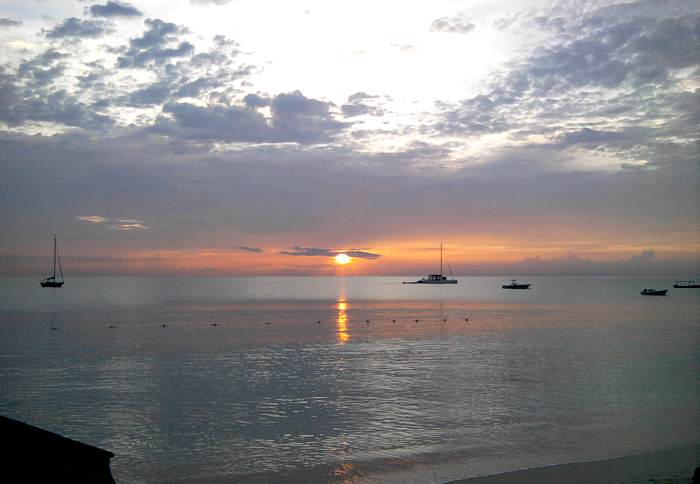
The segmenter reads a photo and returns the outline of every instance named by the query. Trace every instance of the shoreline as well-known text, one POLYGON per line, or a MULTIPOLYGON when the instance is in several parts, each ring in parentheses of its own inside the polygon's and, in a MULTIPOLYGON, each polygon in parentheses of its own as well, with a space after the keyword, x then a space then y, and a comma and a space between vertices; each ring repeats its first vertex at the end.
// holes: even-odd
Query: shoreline
POLYGON ((513 471, 484 476, 449 481, 449 484, 488 484, 504 482, 522 484, 549 483, 607 483, 611 482, 628 483, 691 483, 695 469, 700 465, 700 445, 619 457, 603 460, 557 464, 513 471))
MULTIPOLYGON (((436 470, 441 464, 429 458, 418 464, 398 461, 390 462, 360 462, 322 465, 312 468, 242 475, 236 474, 204 476, 180 479, 157 480, 163 484, 222 484, 232 482, 251 484, 271 484, 279 482, 294 484, 305 484, 310 482, 349 483, 403 483, 488 484, 502 483, 529 484, 551 483, 584 484, 621 483, 640 484, 644 483, 669 484, 691 483, 695 468, 700 466, 700 444, 691 446, 591 461, 556 464, 474 477, 459 478, 455 480, 443 477, 446 469, 436 470)), ((456 467, 462 467, 454 462, 443 464, 453 469, 446 474, 460 475, 456 467)))

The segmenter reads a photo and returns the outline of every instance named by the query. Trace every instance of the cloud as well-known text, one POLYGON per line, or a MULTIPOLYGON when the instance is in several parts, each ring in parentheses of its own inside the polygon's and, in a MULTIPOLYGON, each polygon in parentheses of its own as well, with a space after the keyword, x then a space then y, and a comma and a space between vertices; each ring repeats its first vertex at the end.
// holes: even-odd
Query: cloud
POLYGON ((96 215, 89 215, 87 216, 79 216, 75 218, 78 220, 95 224, 106 225, 110 230, 125 231, 131 231, 146 230, 150 228, 144 224, 142 220, 132 219, 112 219, 107 217, 96 215))
POLYGON ((134 38, 130 40, 128 49, 123 56, 119 56, 117 60, 118 67, 123 68, 143 67, 151 63, 162 64, 173 58, 189 56, 194 53, 194 46, 186 41, 177 42, 177 35, 187 32, 185 29, 174 24, 157 19, 146 19, 144 23, 148 28, 141 37, 134 38))
POLYGON ((491 78, 481 93, 453 104, 443 104, 442 120, 422 132, 440 136, 460 135, 472 137, 500 133, 508 136, 509 142, 525 146, 534 138, 558 145, 562 149, 585 149, 614 154, 619 162, 618 167, 632 166, 636 163, 660 163, 675 156, 698 138, 699 103, 700 91, 693 88, 692 75, 700 69, 700 61, 696 53, 700 50, 700 12, 684 0, 670 2, 663 12, 654 7, 655 2, 643 1, 620 4, 614 7, 593 9, 562 16, 556 9, 550 15, 531 19, 539 28, 548 30, 553 40, 491 78))
POLYGON ((113 120, 109 117, 96 112, 85 103, 80 101, 77 94, 70 93, 60 87, 59 80, 63 78, 66 66, 62 61, 68 57, 66 53, 53 49, 49 49, 28 60, 23 61, 14 73, 6 67, 0 67, 0 120, 11 126, 20 126, 30 121, 39 121, 50 122, 90 129, 101 129, 113 124, 113 120))
POLYGON ((353 258, 376 259, 382 256, 378 254, 356 249, 342 250, 337 250, 325 248, 311 248, 296 246, 290 251, 280 251, 280 254, 298 256, 309 256, 314 257, 321 256, 334 257, 339 254, 344 253, 353 258))
POLYGON ((364 115, 381 116, 385 113, 378 104, 379 96, 373 96, 363 92, 358 92, 349 96, 347 103, 341 106, 341 110, 345 117, 352 117, 364 115))
POLYGON ((11 27, 20 26, 22 25, 22 21, 9 18, 5 17, 1 17, 0 20, 0 27, 11 27))
POLYGON ((340 252, 344 253, 353 258, 376 259, 380 258, 382 254, 373 253, 361 250, 353 249, 341 251, 340 252))
MULTIPOLYGON (((231 142, 271 143, 292 142, 303 144, 323 143, 329 141, 348 125, 335 120, 330 110, 330 103, 308 98, 298 91, 278 95, 270 99, 271 118, 267 119, 255 109, 248 106, 230 106, 218 104, 203 106, 183 102, 177 103, 168 103, 163 106, 163 114, 169 116, 160 116, 151 131, 173 137, 202 140, 215 140, 231 142)), ((248 97, 248 104, 254 98, 248 97)))
POLYGON ((236 249, 242 251, 246 252, 259 253, 263 252, 263 249, 254 247, 241 246, 237 246, 236 249))
POLYGON ((456 33, 465 34, 474 30, 476 26, 473 20, 465 14, 461 14, 450 17, 444 17, 434 20, 431 25, 431 31, 451 33, 456 33))
POLYGON ((88 9, 92 16, 108 17, 133 17, 142 16, 142 13, 135 7, 126 2, 122 2, 109 0, 106 4, 102 5, 98 4, 93 5, 88 9))
POLYGON ((268 97, 263 97, 257 94, 250 93, 245 96, 243 100, 246 106, 250 108, 255 108, 269 106, 271 101, 268 97))
POLYGON ((87 20, 81 20, 74 17, 66 19, 52 29, 44 32, 47 38, 54 39, 72 37, 82 37, 93 38, 103 36, 108 30, 107 26, 103 21, 87 20))
POLYGON ((119 219, 109 226, 110 229, 120 231, 135 231, 146 230, 150 228, 140 220, 130 219, 119 219))
POLYGON ((94 223, 106 223, 110 221, 110 218, 105 217, 97 215, 88 215, 86 216, 80 216, 76 217, 76 219, 87 222, 94 223))
POLYGON ((493 265, 490 269, 491 273, 535 275, 585 276, 662 276, 677 277, 684 274, 694 274, 700 267, 700 260, 683 260, 657 259, 653 250, 647 250, 638 255, 625 259, 609 261, 596 261, 575 255, 553 258, 530 257, 506 265, 502 264, 500 269, 493 265))

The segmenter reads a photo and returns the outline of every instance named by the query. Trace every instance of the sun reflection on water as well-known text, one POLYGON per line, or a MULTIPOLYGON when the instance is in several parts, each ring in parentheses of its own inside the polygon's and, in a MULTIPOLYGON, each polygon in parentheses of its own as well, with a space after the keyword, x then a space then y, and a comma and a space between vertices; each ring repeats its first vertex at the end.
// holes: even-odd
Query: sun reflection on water
POLYGON ((346 301, 341 300, 337 302, 337 312, 338 310, 336 328, 337 326, 337 338, 339 343, 344 344, 349 341, 350 337, 347 331, 347 311, 348 305, 346 301))

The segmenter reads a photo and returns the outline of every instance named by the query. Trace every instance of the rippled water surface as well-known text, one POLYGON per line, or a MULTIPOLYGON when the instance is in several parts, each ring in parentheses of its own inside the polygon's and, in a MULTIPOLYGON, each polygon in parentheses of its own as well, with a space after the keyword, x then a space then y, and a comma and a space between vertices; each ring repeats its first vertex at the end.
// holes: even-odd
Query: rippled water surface
POLYGON ((34 278, 0 278, 0 413, 115 452, 111 470, 118 482, 241 480, 254 476, 302 476, 312 480, 439 481, 544 464, 615 456, 699 443, 699 437, 700 290, 671 290, 667 297, 641 297, 638 292, 645 287, 670 288, 672 281, 616 278, 530 278, 532 291, 504 291, 499 278, 461 278, 458 286, 404 286, 399 278, 71 278, 62 289, 42 289, 34 278))

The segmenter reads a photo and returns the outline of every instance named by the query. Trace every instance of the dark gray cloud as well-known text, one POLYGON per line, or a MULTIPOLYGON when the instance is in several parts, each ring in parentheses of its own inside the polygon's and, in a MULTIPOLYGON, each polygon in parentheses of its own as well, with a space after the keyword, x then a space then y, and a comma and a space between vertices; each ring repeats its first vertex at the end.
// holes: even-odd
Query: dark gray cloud
POLYGON ((659 137, 670 140, 665 147, 674 152, 682 149, 681 145, 698 139, 698 93, 687 87, 689 69, 700 69, 700 12, 696 8, 688 8, 688 1, 664 2, 668 9, 658 10, 658 2, 646 1, 626 3, 607 8, 591 9, 580 15, 535 17, 534 22, 542 28, 550 30, 558 41, 536 51, 511 69, 494 78, 482 93, 454 105, 439 105, 443 110, 443 120, 423 132, 435 134, 458 134, 473 136, 489 133, 508 132, 515 139, 537 135, 546 137, 562 148, 575 146, 595 150, 606 150, 624 159, 657 162, 674 156, 660 153, 659 137))
POLYGON ((219 105, 201 106, 190 103, 168 103, 162 107, 164 115, 159 117, 152 130, 173 137, 188 139, 234 142, 270 143, 295 142, 302 144, 322 143, 329 141, 348 125, 334 119, 328 103, 305 97, 299 90, 289 93, 279 94, 269 100, 272 117, 267 119, 252 107, 219 105))
POLYGON ((46 38, 55 39, 71 37, 79 37, 95 38, 101 36, 108 32, 108 27, 104 22, 97 20, 81 20, 74 17, 65 19, 62 23, 57 25, 52 29, 45 32, 46 38))
POLYGON ((32 86, 37 87, 41 87, 49 85, 62 76, 66 67, 62 61, 70 56, 66 53, 55 49, 49 49, 28 60, 21 62, 17 70, 16 76, 8 76, 5 78, 9 81, 10 77, 14 77, 11 82, 18 85, 23 81, 32 86))
POLYGON ((5 17, 1 17, 0 20, 0 27, 11 27, 20 26, 22 25, 22 21, 9 18, 5 17))
POLYGON ((43 121, 90 129, 101 129, 114 123, 109 117, 98 113, 74 94, 62 89, 58 81, 63 78, 66 68, 62 61, 69 57, 66 53, 53 49, 48 49, 33 58, 23 61, 14 72, 7 67, 0 67, 0 120, 11 126, 20 126, 29 121, 43 121))
POLYGON ((464 14, 461 14, 449 17, 444 17, 434 20, 431 25, 431 31, 453 33, 459 33, 464 34, 473 31, 476 27, 474 21, 468 16, 464 14))
POLYGON ((142 12, 135 7, 128 3, 109 0, 105 5, 98 4, 92 5, 89 9, 90 14, 94 16, 107 17, 135 17, 142 16, 142 12))
POLYGON ((251 93, 246 95, 243 99, 246 106, 250 108, 255 108, 269 106, 271 101, 268 97, 264 97, 256 94, 251 93))
POLYGON ((353 258, 376 259, 381 257, 381 254, 378 254, 356 249, 342 250, 337 250, 325 248, 312 248, 296 246, 289 251, 280 251, 281 254, 299 256, 325 256, 334 257, 339 254, 344 253, 353 258))
POLYGON ((264 249, 253 247, 241 246, 237 246, 236 249, 241 251, 255 253, 262 253, 264 249))
POLYGON ((345 117, 352 117, 364 115, 381 116, 385 113, 379 105, 379 96, 375 96, 362 92, 357 92, 357 93, 350 95, 347 102, 341 106, 341 110, 345 117))
POLYGON ((130 39, 129 46, 124 55, 118 57, 117 64, 119 68, 142 67, 152 63, 158 65, 179 57, 191 56, 194 52, 194 46, 187 41, 178 41, 177 35, 187 33, 185 29, 174 24, 157 19, 146 19, 144 24, 148 27, 141 37, 130 39))

